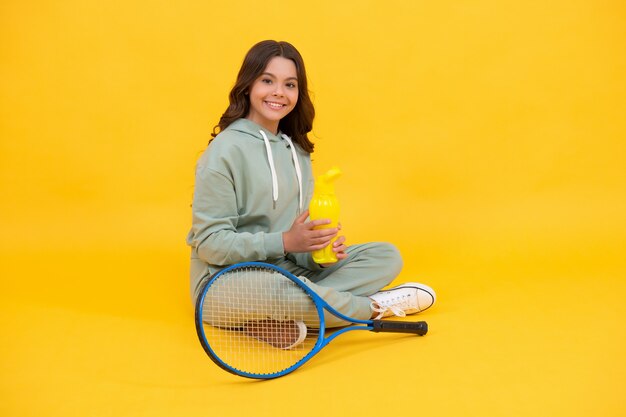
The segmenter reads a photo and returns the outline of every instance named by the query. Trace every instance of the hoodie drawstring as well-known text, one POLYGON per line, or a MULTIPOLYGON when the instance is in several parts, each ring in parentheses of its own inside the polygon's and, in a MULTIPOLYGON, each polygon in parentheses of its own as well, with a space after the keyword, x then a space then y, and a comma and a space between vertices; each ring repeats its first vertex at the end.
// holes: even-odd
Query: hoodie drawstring
POLYGON ((268 162, 269 162, 272 179, 272 192, 274 208, 278 199, 278 185, 276 172, 272 153, 270 143, 264 131, 260 130, 262 136, 264 141, 267 153, 268 162))
POLYGON ((295 166, 297 179, 298 179, 299 193, 299 213, 301 213, 303 208, 302 184, 302 175, 300 165, 298 160, 296 151, 292 141, 286 134, 280 135, 287 141, 290 146, 293 161, 295 166))
MULTIPOLYGON (((269 139, 267 137, 264 130, 259 131, 263 138, 266 149, 268 161, 269 162, 272 179, 272 193, 274 208, 278 199, 278 181, 274 161, 269 139)), ((302 191, 302 175, 300 166, 293 143, 287 135, 281 134, 282 138, 290 145, 292 157, 296 171, 296 175, 298 180, 299 192, 299 209, 302 213, 303 200, 302 191)))

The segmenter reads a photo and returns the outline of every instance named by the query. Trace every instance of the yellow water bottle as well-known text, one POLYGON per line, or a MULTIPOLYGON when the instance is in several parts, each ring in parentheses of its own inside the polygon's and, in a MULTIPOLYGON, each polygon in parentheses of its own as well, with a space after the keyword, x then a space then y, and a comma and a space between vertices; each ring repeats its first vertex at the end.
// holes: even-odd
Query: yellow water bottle
MULTIPOLYGON (((311 220, 322 219, 330 219, 332 223, 324 225, 318 226, 315 229, 330 228, 334 228, 338 226, 340 208, 338 200, 335 194, 334 181, 341 175, 341 171, 337 167, 333 167, 326 173, 316 178, 313 195, 309 207, 309 215, 311 220)), ((317 264, 332 263, 337 262, 338 259, 332 249, 336 236, 327 247, 312 252, 312 258, 317 264)))

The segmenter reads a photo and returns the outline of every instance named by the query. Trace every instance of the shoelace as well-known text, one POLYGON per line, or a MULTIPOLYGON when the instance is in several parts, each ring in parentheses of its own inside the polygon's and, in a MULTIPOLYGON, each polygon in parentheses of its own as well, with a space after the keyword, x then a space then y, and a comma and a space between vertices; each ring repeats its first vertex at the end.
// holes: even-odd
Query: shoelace
POLYGON ((386 312, 390 311, 394 315, 398 317, 406 317, 406 313, 403 308, 410 308, 409 303, 408 297, 397 297, 399 298, 394 298, 388 301, 388 305, 381 305, 376 302, 371 302, 371 307, 373 311, 379 313, 374 319, 377 320, 383 317, 386 312))
POLYGON ((406 317, 406 313, 400 308, 396 306, 391 306, 379 308, 377 308, 375 303, 373 302, 372 301, 371 306, 373 311, 380 313, 373 319, 376 320, 382 318, 387 311, 391 311, 395 316, 402 317, 406 317))

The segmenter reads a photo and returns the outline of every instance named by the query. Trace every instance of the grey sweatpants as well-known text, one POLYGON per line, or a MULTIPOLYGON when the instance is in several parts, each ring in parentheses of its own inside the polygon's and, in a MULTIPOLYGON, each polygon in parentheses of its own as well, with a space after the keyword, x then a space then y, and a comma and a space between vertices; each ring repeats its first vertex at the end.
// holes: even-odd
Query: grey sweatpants
MULTIPOLYGON (((348 257, 332 266, 318 271, 311 271, 293 263, 287 259, 283 259, 275 264, 299 277, 315 292, 331 306, 339 312, 349 317, 360 319, 370 319, 372 314, 371 301, 368 297, 389 284, 401 272, 403 261, 397 248, 389 243, 376 242, 371 243, 352 245, 347 250, 348 257)), ((345 326, 346 322, 326 313, 326 327, 345 326)))

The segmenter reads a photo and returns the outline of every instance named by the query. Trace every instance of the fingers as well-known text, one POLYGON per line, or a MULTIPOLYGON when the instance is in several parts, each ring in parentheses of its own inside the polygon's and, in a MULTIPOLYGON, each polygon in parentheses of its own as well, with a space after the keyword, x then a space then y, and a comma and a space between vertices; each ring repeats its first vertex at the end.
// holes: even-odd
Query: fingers
POLYGON ((347 248, 344 243, 345 241, 345 236, 340 236, 335 239, 336 233, 328 233, 333 229, 323 229, 313 232, 323 232, 324 234, 317 237, 311 239, 310 244, 315 245, 315 250, 321 249, 326 247, 332 243, 332 247, 334 252, 342 252, 348 249, 347 248))
MULTIPOLYGON (((330 232, 334 229, 323 229, 314 231, 317 235, 311 239, 311 243, 320 246, 325 247, 331 243, 335 237, 338 232, 337 228, 333 233, 330 232)), ((333 252, 343 252, 348 249, 345 243, 346 238, 343 235, 336 238, 333 243, 333 252)))
POLYGON ((311 250, 316 250, 324 248, 331 244, 332 240, 332 237, 321 237, 323 238, 319 238, 311 239, 310 242, 311 247, 315 247, 315 248, 311 250))
POLYGON ((337 254, 343 253, 347 250, 347 246, 342 244, 337 245, 336 243, 335 243, 332 250, 337 254))
POLYGON ((339 260, 347 258, 348 255, 344 252, 347 250, 347 246, 345 244, 346 238, 342 235, 337 238, 333 244, 333 251, 336 255, 339 260))
POLYGON ((308 233, 310 233, 310 237, 315 238, 328 238, 328 240, 336 236, 338 232, 338 228, 328 228, 324 229, 320 229, 312 230, 308 233))
POLYGON ((328 246, 328 244, 331 242, 325 242, 327 243, 319 244, 318 244, 310 246, 310 251, 315 251, 323 249, 328 246))
POLYGON ((338 260, 342 260, 347 258, 348 256, 349 255, 343 252, 338 252, 340 253, 336 253, 336 256, 338 260))
POLYGON ((305 210, 300 216, 298 216, 294 222, 295 223, 304 223, 309 215, 309 210, 305 210))
POLYGON ((321 226, 326 225, 331 223, 331 220, 329 219, 315 219, 317 220, 313 220, 307 223, 307 226, 312 229, 318 226, 321 226))

